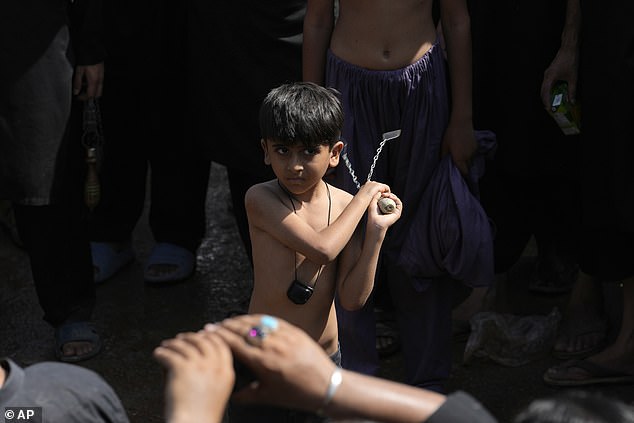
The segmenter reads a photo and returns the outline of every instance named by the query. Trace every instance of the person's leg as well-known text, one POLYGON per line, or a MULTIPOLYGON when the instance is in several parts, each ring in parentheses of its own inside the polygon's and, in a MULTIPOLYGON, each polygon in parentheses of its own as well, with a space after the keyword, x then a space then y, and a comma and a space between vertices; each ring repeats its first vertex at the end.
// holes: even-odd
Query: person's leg
POLYGON ((589 355, 601 348, 604 344, 607 331, 607 325, 603 307, 602 282, 587 274, 580 272, 572 289, 562 322, 559 328, 557 337, 552 353, 559 358, 577 358, 589 355))
POLYGON ((70 149, 69 155, 71 160, 64 172, 62 193, 55 204, 37 206, 14 204, 16 223, 20 235, 30 259, 31 269, 39 301, 44 313, 44 319, 55 328, 58 345, 62 352, 56 351, 62 360, 76 361, 80 357, 88 358, 98 352, 100 345, 94 329, 88 327, 95 302, 95 292, 92 263, 86 227, 83 218, 83 206, 81 198, 80 173, 78 168, 70 163, 80 163, 79 154, 72 154, 76 149, 70 149), (73 325, 80 328, 79 332, 64 334, 64 326, 73 325))
POLYGON ((374 309, 374 303, 372 295, 361 310, 353 311, 348 311, 335 302, 337 313, 339 336, 341 346, 342 368, 369 375, 376 375, 380 366, 378 355, 376 348, 376 333, 374 309))
MULTIPOLYGON (((105 81, 107 88, 100 100, 104 137, 99 175, 101 192, 100 201, 88 216, 92 255, 95 275, 95 282, 100 283, 110 278, 134 259, 135 254, 132 245, 132 233, 143 211, 145 197, 147 168, 147 149, 146 144, 147 130, 141 117, 145 107, 138 89, 139 82, 134 79, 122 76, 116 61, 106 75, 105 81)), ((73 128, 80 128, 82 124, 78 122, 73 128)), ((78 140, 82 134, 76 134, 74 138, 78 140)))
POLYGON ((95 290, 92 284, 92 267, 86 234, 78 213, 65 205, 29 206, 15 204, 14 207, 18 229, 29 255, 33 277, 40 303, 45 313, 44 319, 52 325, 57 326, 66 321, 74 321, 89 320, 95 300, 95 290))
POLYGON ((95 300, 95 292, 90 254, 86 231, 82 218, 83 206, 81 199, 82 185, 81 171, 83 163, 79 145, 70 142, 66 129, 70 118, 72 69, 69 59, 70 38, 68 28, 62 28, 36 63, 31 66, 11 88, 12 113, 9 117, 10 131, 3 135, 12 142, 10 151, 19 171, 13 172, 11 181, 15 189, 12 195, 17 229, 29 256, 34 283, 45 320, 56 328, 57 354, 62 360, 76 361, 96 354, 100 347, 98 336, 88 327, 95 300))
POLYGON ((152 142, 146 140, 149 130, 145 127, 142 116, 147 106, 138 92, 138 81, 117 75, 113 70, 113 75, 106 75, 106 88, 100 102, 104 134, 104 141, 100 172, 101 194, 100 202, 89 216, 90 241, 114 243, 129 243, 131 235, 142 213, 144 205, 146 184, 148 149, 152 142))
POLYGON ((451 345, 451 321, 452 289, 450 280, 434 280, 422 291, 415 288, 406 275, 393 266, 388 266, 389 285, 395 308, 401 340, 405 371, 405 382, 409 384, 438 392, 444 392, 444 384, 449 376, 452 362, 451 345))
POLYGON ((189 123, 190 113, 188 100, 187 57, 187 10, 185 5, 158 1, 156 16, 157 67, 151 77, 154 87, 146 92, 146 114, 150 130, 146 144, 150 161, 151 193, 149 224, 157 244, 151 254, 145 267, 145 279, 149 282, 170 282, 184 279, 191 275, 195 268, 196 252, 205 234, 206 226, 206 214, 205 205, 210 166, 210 160, 202 157, 193 139, 189 123))
POLYGON ((576 386, 611 383, 634 383, 634 276, 623 281, 622 287, 623 301, 623 310, 619 332, 614 342, 599 352, 590 356, 583 360, 571 360, 560 365, 549 368, 544 375, 544 381, 548 384, 556 386, 576 386))

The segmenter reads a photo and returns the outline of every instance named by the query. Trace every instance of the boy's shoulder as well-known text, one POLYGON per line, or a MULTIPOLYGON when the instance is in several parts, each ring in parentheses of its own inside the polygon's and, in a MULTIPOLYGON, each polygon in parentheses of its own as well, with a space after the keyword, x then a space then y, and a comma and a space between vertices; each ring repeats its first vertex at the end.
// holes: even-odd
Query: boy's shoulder
POLYGON ((268 199, 278 199, 279 197, 277 179, 273 179, 268 181, 256 184, 250 187, 247 191, 245 195, 245 201, 247 204, 256 202, 256 203, 264 201, 268 199))

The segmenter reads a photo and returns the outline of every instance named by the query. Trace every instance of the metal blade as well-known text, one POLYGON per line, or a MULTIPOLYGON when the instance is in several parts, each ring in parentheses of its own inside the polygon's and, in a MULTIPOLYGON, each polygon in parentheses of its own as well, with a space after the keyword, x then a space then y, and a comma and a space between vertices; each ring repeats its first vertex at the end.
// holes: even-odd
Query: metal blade
POLYGON ((383 133, 382 137, 384 138, 382 139, 386 141, 399 137, 401 133, 401 130, 399 129, 397 130, 395 130, 383 133))

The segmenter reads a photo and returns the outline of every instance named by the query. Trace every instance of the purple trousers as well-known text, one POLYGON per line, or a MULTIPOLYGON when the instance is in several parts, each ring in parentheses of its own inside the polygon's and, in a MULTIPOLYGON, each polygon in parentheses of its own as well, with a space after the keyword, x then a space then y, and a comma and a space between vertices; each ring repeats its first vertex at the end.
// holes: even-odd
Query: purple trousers
MULTIPOLYGON (((449 117, 449 106, 446 65, 440 46, 435 44, 421 59, 405 68, 387 71, 368 70, 348 63, 329 52, 326 72, 327 86, 336 88, 341 94, 344 111, 343 138, 348 159, 361 184, 366 180, 384 132, 401 129, 400 137, 386 143, 375 165, 372 180, 387 183, 404 204, 403 216, 389 231, 383 246, 381 261, 398 320, 405 363, 405 382, 438 391, 449 375, 451 364, 451 323, 452 289, 448 280, 457 275, 468 285, 482 285, 493 278, 491 230, 483 210, 458 172, 437 172, 441 159, 441 143, 449 117), (445 189, 454 185, 473 208, 474 213, 460 214, 460 208, 453 207, 455 190, 445 189), (436 191, 445 196, 432 204, 427 198, 436 191), (463 235, 471 241, 485 234, 485 242, 464 242, 463 235), (450 184, 446 178, 453 174, 458 179, 450 184), (438 228, 430 238, 431 228, 438 228), (470 260, 465 256, 476 257, 476 261, 470 260)), ((359 312, 350 312, 337 307, 343 363, 343 367, 370 374, 378 370, 378 358, 375 348, 375 328, 372 300, 359 312)), ((340 164, 335 172, 335 184, 354 194, 357 188, 345 164, 340 164)))

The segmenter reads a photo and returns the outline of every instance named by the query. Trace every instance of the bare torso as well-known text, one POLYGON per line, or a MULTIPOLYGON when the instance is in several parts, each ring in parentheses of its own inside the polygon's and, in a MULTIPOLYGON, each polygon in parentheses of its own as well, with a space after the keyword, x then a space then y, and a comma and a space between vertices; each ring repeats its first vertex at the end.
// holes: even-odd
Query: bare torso
POLYGON ((373 70, 389 70, 402 68, 417 61, 430 49, 436 39, 436 31, 431 12, 432 0, 340 0, 339 17, 335 26, 330 43, 330 48, 335 55, 352 64, 373 70))
MULTIPOLYGON (((248 313, 264 313, 280 317, 302 328, 331 355, 338 349, 338 330, 333 302, 336 286, 337 259, 322 267, 306 259, 300 254, 290 249, 266 232, 258 228, 250 227, 250 233, 253 249, 254 277, 254 287, 248 313), (299 305, 293 303, 287 296, 287 290, 295 278, 295 267, 297 263, 297 280, 315 287, 313 294, 307 303, 299 305)), ((316 230, 321 230, 328 225, 327 219, 328 207, 326 203, 319 207, 308 210, 299 203, 295 203, 299 215, 316 230)), ((330 220, 334 221, 342 211, 349 200, 349 194, 331 187, 332 197, 332 207, 330 220)), ((286 205, 289 199, 279 198, 286 205)), ((271 190, 275 192, 275 186, 271 186, 271 190)))

